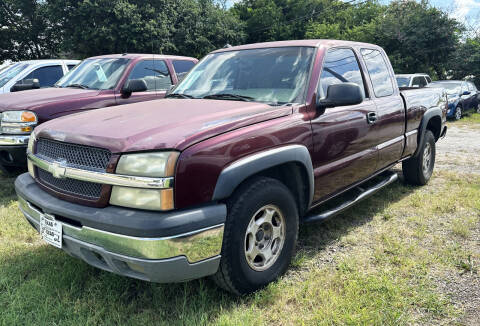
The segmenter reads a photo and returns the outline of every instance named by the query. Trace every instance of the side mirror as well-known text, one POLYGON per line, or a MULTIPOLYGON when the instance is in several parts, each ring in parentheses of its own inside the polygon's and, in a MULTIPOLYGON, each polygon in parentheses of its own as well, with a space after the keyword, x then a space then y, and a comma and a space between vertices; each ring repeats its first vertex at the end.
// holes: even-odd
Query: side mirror
POLYGON ((134 79, 127 81, 122 90, 122 95, 125 97, 129 97, 132 93, 137 92, 143 92, 148 90, 147 84, 146 84, 145 80, 141 79, 134 79))
POLYGON ((345 106, 359 104, 363 102, 363 95, 361 89, 357 84, 353 83, 343 83, 339 84, 330 85, 327 90, 327 94, 326 98, 318 101, 317 104, 317 109, 322 110, 326 108, 340 106, 345 106))
POLYGON ((11 87, 10 91, 13 92, 21 91, 25 90, 38 89, 40 88, 40 84, 38 79, 24 79, 26 80, 19 81, 11 87))
POLYGON ((462 95, 469 95, 472 93, 469 91, 464 91, 462 95))

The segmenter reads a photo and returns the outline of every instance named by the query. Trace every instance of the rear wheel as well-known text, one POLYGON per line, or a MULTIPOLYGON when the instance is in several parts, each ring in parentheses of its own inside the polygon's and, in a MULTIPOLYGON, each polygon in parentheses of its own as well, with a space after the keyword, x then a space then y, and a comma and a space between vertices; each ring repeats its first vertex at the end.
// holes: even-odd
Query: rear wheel
POLYGON ((279 277, 287 270, 295 249, 298 231, 298 213, 296 203, 293 196, 286 186, 275 179, 260 177, 251 180, 239 188, 227 204, 228 214, 225 227, 220 266, 213 278, 218 285, 228 291, 238 294, 244 294, 252 292, 265 286, 279 277))
POLYGON ((433 134, 430 130, 426 130, 420 148, 418 155, 402 162, 402 168, 405 179, 408 183, 416 185, 425 185, 429 180, 433 172, 435 160, 436 153, 435 142, 435 138, 433 134))
POLYGON ((462 107, 461 106, 457 106, 455 112, 455 120, 457 120, 457 121, 461 119, 463 114, 462 109, 462 107))

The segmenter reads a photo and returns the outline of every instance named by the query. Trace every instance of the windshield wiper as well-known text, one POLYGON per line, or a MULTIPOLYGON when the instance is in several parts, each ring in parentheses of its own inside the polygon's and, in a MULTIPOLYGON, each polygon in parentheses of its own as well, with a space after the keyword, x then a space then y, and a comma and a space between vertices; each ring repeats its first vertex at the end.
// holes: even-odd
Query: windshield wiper
POLYGON ((168 95, 167 94, 166 98, 177 98, 192 99, 196 97, 193 97, 193 96, 182 93, 172 93, 168 95))
POLYGON ((88 89, 89 87, 85 85, 81 84, 70 84, 64 87, 71 87, 75 88, 88 89))
POLYGON ((252 97, 242 95, 225 93, 219 93, 217 94, 212 94, 204 96, 203 99, 228 99, 233 100, 248 101, 252 101, 255 99, 252 97))

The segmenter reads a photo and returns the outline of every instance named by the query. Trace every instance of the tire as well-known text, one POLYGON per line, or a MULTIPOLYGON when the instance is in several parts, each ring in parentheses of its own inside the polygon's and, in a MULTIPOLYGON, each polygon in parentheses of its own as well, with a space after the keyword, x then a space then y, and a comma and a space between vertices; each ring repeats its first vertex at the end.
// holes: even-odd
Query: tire
POLYGON ((454 119, 458 121, 459 120, 461 119, 463 115, 462 108, 460 105, 458 106, 457 106, 455 110, 454 119))
POLYGON ((257 177, 242 185, 227 202, 228 213, 225 226, 220 265, 218 271, 212 278, 221 288, 238 295, 248 294, 262 288, 282 275, 287 269, 293 256, 297 241, 299 220, 297 206, 292 194, 286 186, 277 180, 264 177, 257 177), (272 254, 270 259, 263 258, 272 254), (268 223, 269 215, 272 223, 268 223))
POLYGON ((431 130, 426 130, 420 148, 419 153, 415 156, 409 159, 402 162, 402 169, 405 180, 407 183, 415 185, 423 185, 427 184, 432 175, 434 167, 435 161, 436 152, 435 143, 435 139, 433 134, 431 130))

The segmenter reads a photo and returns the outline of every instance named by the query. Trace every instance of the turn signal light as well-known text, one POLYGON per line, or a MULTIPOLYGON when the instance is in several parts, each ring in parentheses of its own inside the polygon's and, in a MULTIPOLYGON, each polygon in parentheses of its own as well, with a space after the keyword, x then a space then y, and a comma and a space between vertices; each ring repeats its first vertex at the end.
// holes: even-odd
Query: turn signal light
MULTIPOLYGON (((21 115, 21 121, 24 122, 36 122, 36 117, 34 113, 33 112, 23 111, 21 115)), ((28 130, 29 131, 32 131, 30 130, 32 129, 28 130)))

